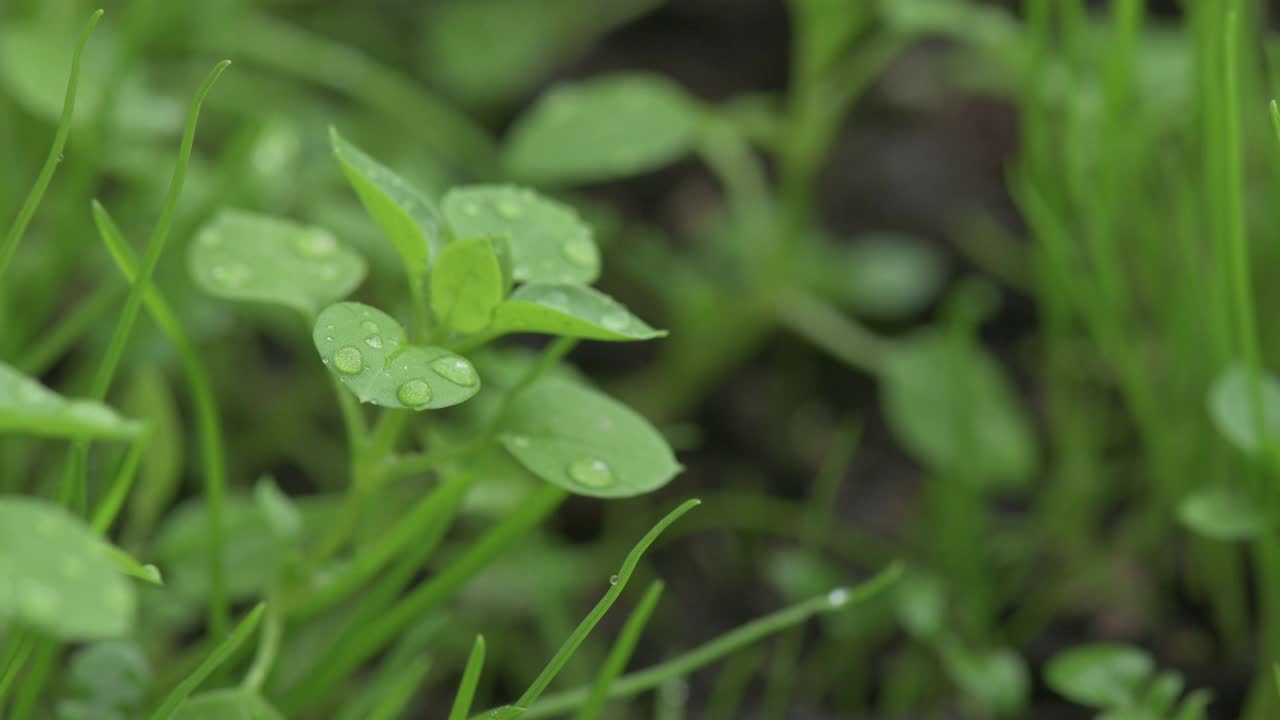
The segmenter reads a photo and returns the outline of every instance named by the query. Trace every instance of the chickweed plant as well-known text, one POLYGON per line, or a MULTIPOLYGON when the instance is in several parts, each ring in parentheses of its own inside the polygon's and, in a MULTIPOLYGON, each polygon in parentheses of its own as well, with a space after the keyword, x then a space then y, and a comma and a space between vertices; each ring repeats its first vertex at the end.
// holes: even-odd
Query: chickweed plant
MULTIPOLYGON (((476 716, 477 693, 496 654, 521 651, 476 635, 469 654, 454 652, 442 633, 470 585, 517 552, 571 495, 620 502, 665 487, 682 469, 666 439, 647 419, 593 386, 564 360, 579 341, 638 342, 666 336, 592 285, 602 268, 592 228, 573 207, 518 184, 466 184, 432 196, 348 140, 336 126, 328 129, 332 160, 392 250, 398 285, 376 305, 348 300, 370 273, 370 260, 328 229, 267 212, 213 206, 199 226, 179 226, 201 111, 230 62, 222 60, 206 75, 187 111, 172 175, 147 242, 137 250, 105 204, 93 199, 82 206, 125 290, 89 296, 90 310, 71 309, 57 325, 35 330, 0 366, 0 426, 6 434, 5 493, 0 505, 0 716, 17 720, 36 717, 261 718, 296 717, 387 718, 410 716, 433 666, 459 672, 452 704, 440 699, 435 717, 606 717, 607 703, 657 690, 659 706, 681 707, 683 677, 814 616, 843 611, 879 593, 902 573, 896 564, 857 588, 834 587, 642 670, 628 672, 629 661, 664 590, 652 577, 600 666, 581 687, 546 691, 640 571, 645 550, 700 501, 688 499, 653 523, 602 585, 605 594, 509 703, 476 716), (253 389, 212 369, 219 359, 157 277, 172 238, 186 247, 187 285, 214 299, 270 313, 277 331, 312 345, 304 372, 326 379, 345 441, 345 488, 296 498, 267 475, 246 487, 229 464, 224 396, 253 389), (183 436, 165 379, 143 373, 125 399, 141 418, 108 404, 141 326, 148 321, 175 357, 193 416, 199 488, 178 508, 175 454, 183 436), (86 359, 84 391, 60 394, 36 378, 101 325, 106 345, 86 359), (492 496, 480 532, 462 532, 487 484, 492 496), (552 336, 537 352, 503 343, 512 334, 552 336)), ((511 150, 511 166, 586 177, 646 168, 678 150, 690 131, 684 99, 652 79, 625 79, 593 87, 579 116, 574 97, 555 96, 537 109, 511 150), (658 110, 632 144, 617 143, 629 129, 594 122, 592 102, 658 110), (567 156, 537 128, 545 122, 551 133, 582 132, 580 155, 567 156), (599 154, 596 167, 585 159, 612 144, 627 151, 599 154)), ((27 283, 20 245, 67 150, 86 53, 103 12, 94 12, 75 48, 53 146, 0 249, 7 301, 22 301, 27 283)), ((541 578, 526 574, 521 592, 536 594, 541 578)), ((264 406, 255 421, 270 425, 276 412, 264 406)), ((148 19, 132 13, 126 36, 148 19)))

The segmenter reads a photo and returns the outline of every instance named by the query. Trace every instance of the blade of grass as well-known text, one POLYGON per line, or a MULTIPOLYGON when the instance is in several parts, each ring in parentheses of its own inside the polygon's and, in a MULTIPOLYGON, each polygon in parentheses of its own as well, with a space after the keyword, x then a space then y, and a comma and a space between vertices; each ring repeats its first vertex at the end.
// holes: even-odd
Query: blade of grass
POLYGON ((473 699, 484 664, 486 648, 484 639, 482 635, 477 635, 470 653, 452 705, 448 720, 466 720, 469 715, 473 699))
POLYGON ((149 716, 150 720, 166 720, 171 717, 185 699, 193 692, 239 648, 255 630, 266 609, 266 603, 260 603, 241 622, 205 659, 189 676, 173 688, 153 713, 149 716))
MULTIPOLYGON (((202 476, 209 521, 209 599, 208 621, 210 634, 216 639, 223 637, 229 624, 229 611, 221 553, 223 544, 223 510, 226 482, 225 456, 220 413, 209 374, 194 346, 186 335, 176 314, 155 286, 148 286, 144 292, 144 304, 149 315, 177 350, 189 388, 196 414, 196 422, 201 451, 202 476)), ((121 273, 132 284, 137 276, 137 261, 131 248, 104 207, 95 200, 92 204, 94 220, 100 236, 121 273)))
MULTIPOLYGON (((900 564, 894 563, 863 584, 852 589, 841 588, 797 604, 750 622, 675 658, 655 666, 624 676, 612 685, 609 692, 610 699, 629 697, 655 688, 673 678, 683 677, 713 662, 776 632, 799 624, 818 614, 841 610, 863 602, 879 593, 897 581, 904 570, 900 564)), ((582 705, 589 698, 590 688, 582 687, 549 695, 526 711, 521 720, 533 720, 565 714, 582 705)))
POLYGON ((421 685, 432 663, 428 657, 422 657, 405 667, 381 693, 382 700, 369 715, 367 720, 394 720, 401 717, 405 708, 413 698, 414 694, 421 685))
POLYGON ((18 246, 44 195, 61 160, 66 141, 69 134, 75 105, 82 54, 91 33, 104 12, 101 8, 92 14, 77 43, 72 59, 61 116, 56 130, 53 144, 35 183, 0 246, 0 278, 4 274, 14 255, 18 246))
POLYGON ((116 477, 102 501, 95 510, 91 524, 94 530, 103 535, 107 533, 123 505, 132 486, 144 453, 149 444, 150 431, 146 431, 132 442, 128 451, 117 471, 116 477))
POLYGON ((587 700, 577 713, 574 720, 595 720, 601 717, 608 698, 608 691, 613 682, 621 675, 631 658, 652 613, 656 607, 664 588, 662 581, 656 579, 650 585, 632 613, 628 618, 597 676, 587 700))

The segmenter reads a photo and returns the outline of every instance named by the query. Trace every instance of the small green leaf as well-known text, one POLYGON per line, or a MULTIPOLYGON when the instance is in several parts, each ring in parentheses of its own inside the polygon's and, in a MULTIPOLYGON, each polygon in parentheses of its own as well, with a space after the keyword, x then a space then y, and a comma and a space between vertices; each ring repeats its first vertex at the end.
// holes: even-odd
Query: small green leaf
POLYGON ((523 466, 543 479, 577 494, 607 498, 632 496, 654 491, 668 483, 681 469, 666 441, 642 416, 609 397, 579 384, 555 378, 546 378, 521 391, 512 401, 501 427, 501 443, 523 466))
POLYGON ((926 574, 913 572, 901 580, 895 591, 895 609, 899 622, 913 636, 919 638, 934 638, 945 629, 947 599, 943 583, 936 578, 926 574))
POLYGON ((1180 521, 1188 528, 1208 538, 1224 541, 1246 540, 1257 537, 1267 529, 1269 523, 1263 505, 1251 499, 1241 491, 1235 491, 1220 487, 1215 487, 1194 492, 1184 499, 1179 506, 1178 513, 1180 521))
POLYGON ((0 362, 0 433, 19 433, 46 437, 124 439, 132 438, 142 431, 142 424, 122 417, 106 405, 88 400, 69 400, 48 389, 37 381, 24 375, 5 363, 0 362))
POLYGON ((158 568, 154 565, 141 563, 128 553, 117 547, 108 544, 107 548, 116 567, 121 573, 150 584, 160 586, 164 585, 162 576, 158 568))
POLYGON ((1212 700, 1212 693, 1205 689, 1198 689, 1188 694, 1171 720, 1205 720, 1207 716, 1207 709, 1212 700))
POLYGON ((933 470, 945 472, 952 468, 969 468, 981 480, 1001 487, 1025 482, 1037 465, 1036 446, 1030 424, 1018 403, 1017 396, 995 360, 977 345, 955 343, 938 331, 925 331, 903 341, 898 349, 890 355, 881 390, 887 422, 899 440, 915 456, 933 470))
POLYGON ((505 152, 506 164, 513 174, 525 180, 542 183, 577 183, 613 179, 651 171, 676 161, 690 150, 699 120, 698 106, 681 88, 663 77, 643 74, 615 74, 553 89, 517 122, 509 136, 505 152))
POLYGON ((367 271, 363 257, 343 246, 329 231, 258 213, 232 209, 222 211, 199 231, 190 249, 188 260, 191 275, 206 292, 225 299, 279 304, 295 308, 309 317, 326 305, 346 297, 361 283, 367 271))
POLYGON ((366 209, 375 220, 400 254, 410 278, 421 277, 426 271, 431 260, 443 247, 436 211, 430 199, 386 167, 343 138, 335 128, 330 128, 331 146, 344 173, 366 209))
POLYGON ((360 303, 344 302, 326 307, 317 318, 313 335, 314 343, 324 364, 362 401, 385 407, 418 410, 443 408, 462 403, 476 394, 480 388, 480 378, 469 360, 444 348, 410 345, 403 327, 394 319, 377 309, 360 303))
POLYGON ((920 311, 935 298, 945 278, 945 268, 940 256, 932 247, 912 238, 878 234, 865 238, 824 258, 821 274, 832 295, 857 314, 879 319, 899 319, 920 311))
POLYGON ((177 720, 284 720, 283 714, 255 692, 239 687, 213 691, 190 697, 177 710, 172 717, 177 720))
POLYGON ((282 538, 296 538, 302 533, 304 526, 303 516, 300 510, 290 497, 281 491, 271 477, 264 477, 259 479, 254 489, 254 500, 262 516, 266 518, 273 532, 282 538))
POLYGON ((1131 646, 1114 644, 1092 644, 1072 648, 1053 657, 1046 666, 1044 678, 1049 687, 1059 694, 1077 703, 1096 708, 1122 706, 1133 702, 1141 686, 1154 671, 1154 663, 1149 654, 1142 650, 1131 646))
POLYGON ((461 333, 475 333, 489 326, 494 310, 501 302, 505 293, 502 269, 492 243, 486 238, 473 238, 451 242, 439 255, 431 273, 430 298, 433 312, 442 324, 461 333))
POLYGON ((1014 651, 1002 648, 979 651, 972 651, 961 647, 955 643, 944 643, 943 648, 944 665, 953 682, 967 694, 977 700, 996 717, 1021 717, 1026 707, 1030 692, 1030 680, 1025 661, 1014 651))
MULTIPOLYGON (((1238 449, 1249 454, 1258 454, 1262 451, 1253 415, 1252 384, 1248 369, 1236 364, 1224 371, 1211 386, 1209 397, 1209 411, 1214 424, 1225 439, 1238 449)), ((1258 379, 1260 394, 1259 400, 1263 427, 1270 443, 1280 448, 1280 382, 1273 375, 1264 372, 1258 379)))
POLYGON ((518 282, 552 282, 590 284, 599 276, 600 257, 590 229, 572 208, 541 196, 531 190, 508 186, 467 186, 451 189, 442 200, 443 213, 454 238, 502 237, 508 240, 512 257, 514 280, 518 282))
POLYGON ((590 287, 564 284, 532 283, 519 288, 494 313, 492 330, 500 334, 524 332, 539 333, 606 341, 643 340, 664 337, 668 332, 654 329, 610 297, 590 287))
POLYGON ((81 520, 57 505, 31 498, 9 496, 0 498, 0 615, 34 627, 58 639, 70 641, 104 639, 125 635, 132 628, 135 603, 133 589, 116 568, 107 544, 81 520))
POLYGON ((67 693, 58 703, 58 720, 71 720, 75 718, 121 718, 138 716, 153 674, 145 652, 133 641, 101 641, 78 648, 71 657, 67 673, 67 693))

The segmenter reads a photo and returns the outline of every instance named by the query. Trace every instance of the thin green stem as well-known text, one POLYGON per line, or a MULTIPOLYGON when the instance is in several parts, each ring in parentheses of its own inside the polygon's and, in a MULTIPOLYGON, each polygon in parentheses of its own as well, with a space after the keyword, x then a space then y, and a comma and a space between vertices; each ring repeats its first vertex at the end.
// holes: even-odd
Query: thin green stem
POLYGON ((776 315, 782 325, 848 366, 876 376, 883 370, 887 356, 892 349, 891 342, 876 335, 850 317, 806 291, 794 289, 781 294, 777 299, 776 315))
POLYGON ((485 660, 486 647, 483 635, 477 635, 470 653, 447 720, 467 720, 485 660))
POLYGON ((259 638, 259 644, 253 661, 242 682, 241 687, 257 692, 262 689, 278 654, 283 631, 283 617, 274 599, 266 605, 263 624, 263 630, 259 638))
POLYGON ((0 245, 0 278, 4 275, 28 226, 36 211, 59 163, 70 131, 76 98, 82 54, 91 33, 104 12, 100 9, 93 13, 79 39, 72 57, 72 62, 65 93, 63 107, 52 145, 35 183, 0 245))
POLYGON ((87 297, 62 317, 27 350, 16 365, 23 373, 37 377, 46 371, 79 339, 84 336, 125 293, 127 286, 112 281, 100 285, 87 297))
POLYGON ((106 534, 123 506, 128 494, 131 489, 143 456, 148 446, 151 434, 148 430, 132 442, 117 471, 116 477, 102 501, 95 510, 91 524, 94 530, 100 534, 106 534))
POLYGON ((598 674, 587 700, 574 716, 574 720, 596 720, 601 717, 608 698, 609 688, 625 669, 631 658, 642 634, 663 592, 664 584, 659 580, 655 580, 649 586, 641 600, 628 618, 598 674))
POLYGON ((3 713, 7 692, 22 670, 27 659, 36 645, 36 638, 29 633, 20 631, 15 628, 11 628, 4 654, 6 662, 2 665, 3 673, 0 677, 0 717, 3 713))

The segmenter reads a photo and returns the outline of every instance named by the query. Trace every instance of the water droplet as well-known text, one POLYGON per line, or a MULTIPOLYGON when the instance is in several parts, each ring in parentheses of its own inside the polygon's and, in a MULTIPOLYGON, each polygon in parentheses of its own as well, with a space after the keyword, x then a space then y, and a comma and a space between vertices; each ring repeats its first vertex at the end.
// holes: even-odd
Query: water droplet
POLYGON ((410 407, 420 407, 428 403, 432 398, 433 394, 431 386, 422 379, 412 379, 400 385, 397 391, 397 399, 404 405, 410 407))
POLYGON ((523 448, 531 446, 531 442, 530 438, 524 435, 510 435, 508 438, 511 443, 517 447, 523 448))
POLYGON ((465 359, 457 356, 439 358, 431 363, 431 367, 435 372, 451 382, 466 387, 474 386, 479 379, 473 366, 465 359))
POLYGON ((598 261, 597 251, 590 239, 582 235, 578 235, 564 242, 562 246, 562 251, 566 258, 577 265, 587 267, 595 265, 598 261))
POLYGON ((539 304, 563 312, 569 312, 569 299, 566 293, 558 290, 548 292, 540 298, 539 304))
POLYGON ((840 607, 849 602, 851 595, 848 589, 843 587, 837 588, 830 591, 827 597, 828 604, 833 607, 840 607))
POLYGON ((476 217, 481 214, 481 209, 480 205, 474 202, 469 202, 463 205, 463 211, 467 216, 476 217))
POLYGON ((610 586, 618 584, 619 579, 618 575, 614 574, 609 578, 609 582, 610 586))
POLYGON ((614 332, 622 332, 631 324, 631 317, 629 313, 623 310, 616 310, 604 315, 601 320, 603 326, 607 329, 614 332))
POLYGON ((374 335, 364 339, 365 343, 372 348, 377 349, 383 349, 383 341, 381 337, 382 336, 374 335))
POLYGON ((338 349, 333 355, 333 365, 340 372, 350 375, 354 375, 359 373, 363 370, 364 364, 364 359, 359 349, 353 346, 348 345, 338 349))
POLYGON ((231 263, 224 265, 216 265, 211 272, 213 279, 220 284, 232 288, 240 288, 252 278, 254 272, 247 266, 240 263, 231 263))
POLYGON ((517 219, 523 215, 524 209, 520 203, 514 200, 509 199, 505 199, 498 202, 497 209, 498 214, 502 217, 511 220, 517 219))
POLYGON ((575 481, 585 486, 597 488, 606 487, 614 483, 614 478, 609 466, 601 459, 587 458, 572 462, 568 469, 569 476, 575 481))
POLYGON ((64 153, 60 152, 59 153, 57 157, 57 163, 62 163, 64 160, 64 153))
POLYGON ((199 246, 209 248, 217 247, 221 244, 222 238, 220 234, 210 229, 206 229, 199 234, 196 241, 199 246))
MULTIPOLYGON (((376 323, 370 320, 366 320, 361 323, 361 325, 364 329, 372 333, 376 333, 380 331, 380 326, 376 323)), ((331 325, 329 329, 333 329, 331 325)))
POLYGON ((295 250, 304 257, 317 258, 330 256, 337 252, 338 248, 337 240, 331 233, 318 229, 308 231, 297 238, 294 243, 295 250))
POLYGON ((513 276, 517 279, 524 280, 530 275, 530 268, 524 264, 516 264, 513 269, 513 276))

